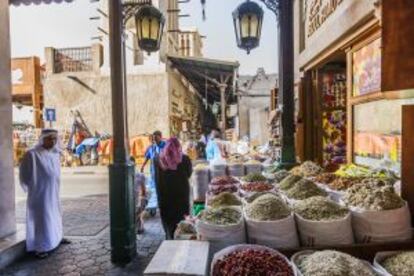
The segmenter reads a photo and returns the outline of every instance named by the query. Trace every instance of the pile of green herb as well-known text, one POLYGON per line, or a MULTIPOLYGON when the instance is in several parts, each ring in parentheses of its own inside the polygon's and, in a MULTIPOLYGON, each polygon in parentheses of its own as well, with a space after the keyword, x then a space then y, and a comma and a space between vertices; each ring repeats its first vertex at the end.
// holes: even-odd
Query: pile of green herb
POLYGON ((302 177, 295 175, 289 175, 280 182, 278 186, 281 190, 285 191, 288 190, 294 186, 294 184, 303 179, 302 178, 302 177))
POLYGON ((266 191, 264 192, 260 192, 254 193, 251 195, 245 196, 244 199, 246 203, 251 203, 256 199, 259 197, 263 196, 264 195, 269 195, 278 196, 277 194, 270 192, 266 191))
POLYGON ((247 216, 252 219, 260 221, 270 221, 279 220, 287 217, 291 214, 291 210, 283 200, 279 197, 275 195, 267 193, 258 197, 245 207, 245 211, 247 216))
POLYGON ((267 178, 260 173, 252 173, 242 178, 243 181, 248 182, 263 182, 267 180, 267 178))
POLYGON ((294 204, 294 211, 299 215, 305 219, 315 221, 326 221, 344 218, 345 216, 349 214, 349 210, 346 208, 341 206, 335 202, 325 197, 318 196, 314 197, 311 197, 304 200, 298 202, 294 204))
POLYGON ((219 208, 213 208, 205 210, 201 213, 201 220, 207 223, 217 225, 228 225, 235 224, 239 223, 242 217, 241 211, 240 211, 235 208, 225 207, 221 207, 219 208))
POLYGON ((328 250, 313 253, 309 255, 303 255, 299 257, 297 261, 297 265, 303 276, 375 276, 376 274, 372 269, 360 260, 350 255, 344 253, 328 250))
POLYGON ((362 209, 375 211, 390 210, 397 209, 403 207, 405 204, 404 200, 398 195, 395 192, 392 186, 389 185, 379 186, 376 184, 358 184, 349 188, 343 198, 343 200, 348 206, 357 207, 362 209))
POLYGON ((209 206, 213 207, 214 208, 228 206, 238 206, 242 205, 242 203, 238 197, 232 193, 226 192, 224 192, 220 194, 211 198, 209 201, 209 206))
POLYGON ((291 173, 297 175, 305 177, 310 177, 315 176, 319 174, 323 173, 324 169, 314 162, 310 161, 307 161, 305 162, 299 166, 296 167, 291 170, 291 173))
POLYGON ((274 179, 276 183, 279 183, 284 179, 290 175, 291 174, 287 171, 285 170, 281 170, 277 172, 274 175, 274 179))
POLYGON ((394 276, 403 276, 414 275, 414 251, 409 251, 411 252, 402 252, 393 256, 391 256, 385 259, 381 264, 386 270, 389 273, 394 276))
POLYGON ((304 179, 303 179, 293 185, 289 190, 285 191, 286 196, 287 196, 292 199, 299 200, 304 200, 304 199, 316 196, 327 196, 328 194, 314 183, 311 181, 304 179))

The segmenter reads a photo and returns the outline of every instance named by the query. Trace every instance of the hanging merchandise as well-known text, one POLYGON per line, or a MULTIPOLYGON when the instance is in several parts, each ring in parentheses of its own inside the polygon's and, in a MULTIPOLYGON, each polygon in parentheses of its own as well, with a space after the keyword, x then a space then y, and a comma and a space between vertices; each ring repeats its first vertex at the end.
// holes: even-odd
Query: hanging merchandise
POLYGON ((347 125, 346 102, 346 75, 344 69, 341 68, 337 69, 324 71, 321 75, 321 83, 322 121, 322 135, 323 157, 323 163, 324 167, 331 171, 338 169, 340 165, 346 162, 346 139, 347 125))
POLYGON ((211 108, 213 113, 213 114, 217 115, 219 112, 220 107, 218 103, 216 101, 212 106, 211 108))
POLYGON ((201 0, 202 8, 202 13, 203 19, 205 22, 206 18, 206 14, 205 10, 206 0, 201 0))

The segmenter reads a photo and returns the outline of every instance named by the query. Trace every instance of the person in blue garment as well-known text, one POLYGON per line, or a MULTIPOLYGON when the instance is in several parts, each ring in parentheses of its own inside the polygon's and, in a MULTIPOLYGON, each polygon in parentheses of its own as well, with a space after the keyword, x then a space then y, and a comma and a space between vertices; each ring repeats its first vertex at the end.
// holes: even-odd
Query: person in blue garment
POLYGON ((226 153, 221 138, 221 134, 220 130, 216 129, 213 129, 211 133, 210 138, 207 144, 206 149, 206 158, 209 162, 210 161, 227 157, 226 156, 226 153))
POLYGON ((166 145, 166 142, 162 140, 162 135, 161 131, 155 131, 152 136, 152 145, 147 148, 145 155, 145 160, 141 168, 141 173, 144 173, 147 162, 151 161, 150 171, 150 175, 149 188, 153 195, 149 201, 147 209, 154 211, 154 212, 150 214, 154 215, 155 213, 157 200, 155 191, 156 191, 155 168, 154 161, 160 154, 166 145), (153 206, 154 208, 150 207, 153 206))
POLYGON ((145 156, 145 160, 141 168, 141 173, 143 173, 148 162, 151 161, 151 169, 150 167, 151 176, 153 176, 154 172, 154 167, 153 162, 155 158, 159 155, 164 148, 166 144, 166 142, 162 140, 162 135, 161 131, 155 131, 152 136, 152 144, 146 151, 145 156))

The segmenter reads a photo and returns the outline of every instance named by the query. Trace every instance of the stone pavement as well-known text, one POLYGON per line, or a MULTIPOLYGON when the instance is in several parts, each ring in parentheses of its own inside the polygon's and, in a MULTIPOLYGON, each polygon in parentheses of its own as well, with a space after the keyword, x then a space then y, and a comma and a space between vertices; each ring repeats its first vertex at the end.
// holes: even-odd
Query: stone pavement
POLYGON ((0 276, 49 276, 60 275, 64 276, 89 275, 142 275, 145 269, 164 238, 164 233, 162 229, 159 217, 147 219, 145 226, 146 233, 137 236, 137 246, 138 256, 129 264, 124 267, 117 267, 112 264, 110 260, 110 252, 109 229, 107 228, 97 235, 92 237, 87 236, 70 237, 72 244, 68 245, 64 245, 59 248, 48 258, 44 260, 39 260, 31 256, 27 256, 18 262, 0 272, 0 276))

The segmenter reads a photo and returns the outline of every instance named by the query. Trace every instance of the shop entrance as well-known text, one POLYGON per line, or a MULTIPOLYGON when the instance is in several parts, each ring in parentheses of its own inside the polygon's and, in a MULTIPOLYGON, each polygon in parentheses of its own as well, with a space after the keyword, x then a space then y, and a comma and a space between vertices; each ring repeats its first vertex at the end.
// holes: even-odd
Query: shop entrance
POLYGON ((347 147, 346 143, 347 127, 347 74, 346 57, 345 53, 339 53, 328 60, 323 64, 305 73, 305 77, 300 98, 304 128, 304 140, 303 160, 315 160, 322 165, 329 171, 334 171, 338 169, 340 165, 346 163, 346 151, 347 147))

